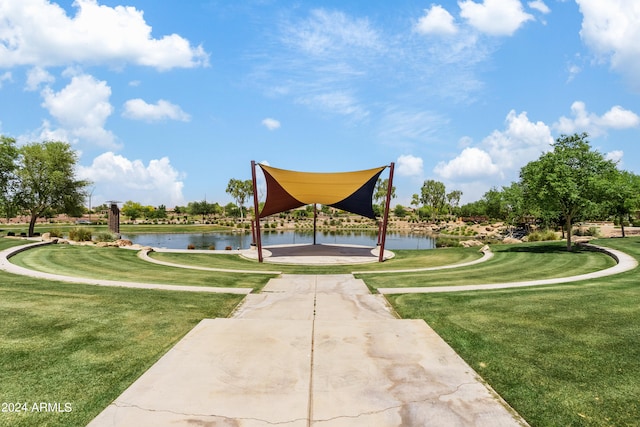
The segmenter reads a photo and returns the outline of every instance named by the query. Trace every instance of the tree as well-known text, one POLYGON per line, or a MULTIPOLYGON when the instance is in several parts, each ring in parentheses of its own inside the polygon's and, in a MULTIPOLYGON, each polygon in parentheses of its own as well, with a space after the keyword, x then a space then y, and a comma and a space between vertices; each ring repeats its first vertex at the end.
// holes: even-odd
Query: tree
POLYGON ((457 210, 458 207, 463 193, 459 190, 454 190, 446 194, 446 201, 450 208, 452 213, 457 210))
POLYGON ((607 197, 606 210, 619 220, 621 228, 622 237, 626 237, 625 232, 624 225, 631 215, 637 211, 640 206, 640 177, 628 171, 624 171, 616 170, 613 178, 610 183, 609 189, 609 193, 607 197))
POLYGON ((396 217, 400 218, 404 218, 407 214, 407 211, 405 207, 399 204, 397 204, 394 209, 394 213, 396 217))
POLYGON ((425 180, 421 189, 421 196, 420 201, 426 206, 430 207, 437 216, 440 213, 446 204, 446 189, 443 182, 432 180, 425 180))
POLYGON ((82 210, 87 193, 85 189, 90 183, 84 180, 78 180, 75 176, 75 169, 77 161, 77 156, 68 143, 56 141, 46 141, 41 143, 33 143, 20 147, 18 164, 15 197, 16 205, 30 215, 28 235, 33 236, 36 221, 48 210, 55 212, 78 216, 82 210))
POLYGON ((248 199, 252 196, 253 192, 253 185, 252 180, 240 180, 231 178, 229 182, 227 187, 226 192, 231 195, 236 202, 240 211, 240 217, 242 221, 243 215, 244 205, 248 199))
POLYGON ((537 160, 529 163, 522 168, 520 174, 521 182, 525 199, 544 211, 559 212, 562 216, 565 222, 567 237, 567 250, 571 250, 572 224, 588 209, 595 204, 603 202, 607 194, 607 189, 616 169, 614 162, 605 159, 603 155, 592 149, 587 139, 588 135, 585 133, 568 136, 562 134, 553 145, 553 150, 544 154, 537 160))
MULTIPOLYGON (((373 194, 373 198, 377 203, 381 201, 380 205, 381 207, 381 211, 384 212, 386 201, 387 194, 389 183, 389 178, 382 180, 379 179, 376 184, 375 190, 373 194)), ((392 185, 391 190, 391 197, 392 199, 396 197, 396 187, 392 185)))
POLYGON ((11 195, 14 193, 13 188, 15 184, 18 157, 19 151, 15 144, 15 140, 11 138, 0 136, 0 208, 8 218, 15 214, 15 209, 12 205, 11 195))
POLYGON ((138 202, 134 202, 128 199, 123 205, 121 212, 123 215, 129 217, 130 220, 133 221, 140 217, 144 214, 145 208, 138 202))

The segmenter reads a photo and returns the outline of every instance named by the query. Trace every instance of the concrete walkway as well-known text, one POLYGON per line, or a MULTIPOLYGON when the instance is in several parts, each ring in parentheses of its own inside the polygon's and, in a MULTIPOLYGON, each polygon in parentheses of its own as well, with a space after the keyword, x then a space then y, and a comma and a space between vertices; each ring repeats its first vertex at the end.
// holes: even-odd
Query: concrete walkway
POLYGON ((477 374, 422 320, 398 320, 383 296, 370 294, 365 284, 349 275, 285 275, 269 282, 261 294, 249 294, 231 319, 205 319, 88 425, 92 427, 131 426, 236 426, 249 427, 284 426, 288 427, 443 426, 522 426, 527 424, 480 380, 477 374))

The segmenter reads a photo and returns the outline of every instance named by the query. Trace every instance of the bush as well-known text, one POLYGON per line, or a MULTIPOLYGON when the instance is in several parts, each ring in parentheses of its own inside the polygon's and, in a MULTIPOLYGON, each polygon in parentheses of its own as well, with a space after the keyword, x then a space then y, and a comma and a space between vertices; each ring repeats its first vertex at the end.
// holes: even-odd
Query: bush
POLYGON ((56 228, 49 230, 49 232, 51 237, 54 238, 61 238, 63 237, 63 233, 60 229, 56 228))
POLYGON ((529 233, 526 240, 530 242, 543 241, 558 240, 558 237, 554 231, 548 229, 544 230, 540 230, 529 233))
POLYGON ((92 241, 92 230, 87 228, 81 227, 77 227, 69 230, 69 239, 71 240, 80 242, 85 241, 92 241))
POLYGON ((117 240, 119 237, 115 234, 108 231, 101 231, 103 232, 98 232, 95 237, 95 241, 98 242, 112 242, 117 240))
POLYGON ((587 236, 598 237, 600 233, 599 232, 599 228, 594 226, 592 226, 587 229, 583 228, 578 228, 574 230, 574 235, 579 236, 587 236))
POLYGON ((461 247, 460 240, 455 238, 437 237, 436 240, 436 247, 442 248, 443 247, 461 247))

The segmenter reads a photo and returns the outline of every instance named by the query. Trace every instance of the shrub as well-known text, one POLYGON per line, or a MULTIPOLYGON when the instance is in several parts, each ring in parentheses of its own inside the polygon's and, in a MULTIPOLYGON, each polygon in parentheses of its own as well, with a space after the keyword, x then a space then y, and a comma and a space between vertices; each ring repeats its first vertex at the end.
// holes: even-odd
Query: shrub
POLYGON ((60 238, 64 237, 63 236, 63 234, 61 230, 57 228, 54 228, 49 231, 51 237, 60 238))
POLYGON ((574 231, 574 235, 579 236, 587 236, 598 237, 600 233, 598 227, 592 226, 587 229, 583 228, 578 228, 574 231))
POLYGON ((98 232, 94 238, 95 242, 112 242, 117 240, 118 236, 115 234, 108 231, 100 231, 102 232, 98 232))
POLYGON ((460 241, 459 239, 453 238, 441 237, 437 237, 436 240, 436 247, 459 247, 461 246, 460 241))
POLYGON ((553 230, 545 229, 547 230, 539 230, 529 233, 527 237, 527 241, 531 242, 556 240, 559 238, 553 230))
POLYGON ((69 239, 71 240, 80 242, 85 241, 92 241, 92 230, 87 228, 81 227, 77 227, 69 230, 69 239))

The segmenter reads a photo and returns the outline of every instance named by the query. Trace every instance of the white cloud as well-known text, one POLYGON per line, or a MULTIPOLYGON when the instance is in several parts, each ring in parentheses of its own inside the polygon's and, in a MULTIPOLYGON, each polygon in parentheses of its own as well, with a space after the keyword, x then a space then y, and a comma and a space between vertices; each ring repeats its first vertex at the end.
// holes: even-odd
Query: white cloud
POLYGON ((576 100, 571 107, 571 112, 572 118, 568 118, 563 116, 554 124, 554 128, 564 134, 572 134, 578 132, 586 132, 592 137, 596 137, 605 134, 608 129, 626 129, 640 126, 640 116, 633 112, 625 109, 620 106, 615 106, 601 116, 588 112, 585 103, 576 100))
POLYGON ((494 164, 489 154, 481 149, 473 147, 467 147, 457 157, 448 162, 441 162, 436 165, 434 172, 441 177, 448 180, 464 180, 484 178, 501 174, 498 166, 494 164))
POLYGON ((518 170, 528 162, 536 159, 544 152, 549 150, 553 141, 550 128, 544 123, 540 121, 534 123, 529 120, 526 111, 518 114, 512 109, 505 118, 506 128, 503 132, 496 130, 483 140, 482 144, 487 150, 496 164, 505 172, 513 172, 518 170))
POLYGON ((180 107, 165 100, 160 100, 155 104, 149 104, 141 99, 137 98, 126 101, 124 105, 123 117, 129 118, 134 120, 157 121, 168 119, 186 122, 190 120, 190 116, 181 109, 180 107))
POLYGON ((271 118, 264 118, 266 119, 262 120, 262 125, 263 125, 269 130, 275 130, 280 128, 281 124, 278 120, 271 118))
POLYGON ((167 157, 152 160, 146 165, 140 160, 130 160, 120 155, 116 155, 112 152, 106 152, 95 158, 90 166, 79 166, 78 174, 80 178, 90 180, 96 187, 96 193, 108 199, 125 201, 132 200, 143 204, 156 206, 162 204, 171 207, 184 204, 185 200, 182 192, 184 185, 183 181, 184 175, 175 170, 167 157))
POLYGON ((398 175, 402 176, 417 177, 422 177, 423 173, 423 159, 412 155, 400 155, 397 160, 397 171, 398 175))
POLYGON ((47 0, 1 0, 0 5, 0 45, 0 66, 34 65, 43 67, 64 65, 75 62, 86 63, 107 63, 115 65, 130 63, 164 69, 208 65, 208 55, 201 46, 192 47, 188 40, 176 34, 167 35, 159 39, 151 38, 152 28, 145 22, 142 11, 130 6, 111 7, 98 4, 97 0, 75 0, 72 5, 77 8, 76 15, 70 18, 60 6, 47 0))
POLYGON ((532 9, 539 11, 540 13, 547 14, 551 12, 551 11, 547 5, 541 0, 536 0, 528 2, 528 6, 532 9))
MULTIPOLYGON (((42 106, 57 120, 69 137, 69 142, 75 142, 75 138, 106 148, 113 148, 117 147, 113 134, 103 128, 113 109, 109 101, 111 94, 111 89, 105 81, 99 81, 92 76, 84 74, 73 76, 70 83, 58 92, 54 92, 49 86, 41 91, 43 99, 42 106)), ((45 132, 51 132, 47 127, 48 122, 45 122, 45 132)))
POLYGON ((624 152, 621 150, 615 150, 605 154, 605 158, 614 162, 619 165, 622 161, 623 155, 624 157, 624 152))
POLYGON ((339 12, 331 12, 321 9, 314 9, 311 13, 309 18, 295 25, 288 26, 284 42, 308 54, 319 56, 331 55, 341 51, 354 49, 378 49, 380 41, 377 32, 371 27, 366 19, 352 19, 343 13, 339 12))
POLYGON ((421 17, 415 27, 415 31, 422 34, 433 34, 448 35, 455 34, 459 31, 456 26, 452 15, 440 5, 433 5, 429 10, 425 10, 425 15, 421 17))
POLYGON ((458 2, 461 9, 460 14, 471 26, 484 33, 495 36, 510 36, 526 22, 535 18, 524 11, 520 0, 485 0, 480 4, 470 0, 458 2))
POLYGON ((54 76, 41 67, 36 66, 30 69, 27 73, 26 91, 34 91, 38 89, 42 83, 46 84, 53 83, 55 80, 54 76))
POLYGON ((480 147, 465 147, 457 157, 448 162, 440 162, 433 171, 442 178, 460 183, 478 180, 515 179, 520 168, 530 161, 535 160, 544 152, 549 150, 553 141, 549 127, 541 121, 533 122, 528 119, 526 111, 518 114, 513 110, 507 114, 505 121, 506 126, 504 130, 495 130, 481 142, 480 147))
POLYGON ((583 15, 583 20, 580 35, 585 44, 593 50, 595 54, 610 62, 613 69, 625 75, 636 89, 640 90, 640 84, 637 78, 640 73, 640 18, 640 3, 636 0, 576 0, 583 15))
POLYGON ((356 98, 348 92, 332 92, 313 95, 305 98, 299 98, 297 102, 300 104, 306 105, 312 108, 331 113, 352 117, 353 119, 360 120, 365 119, 369 114, 369 112, 361 106, 356 98))

